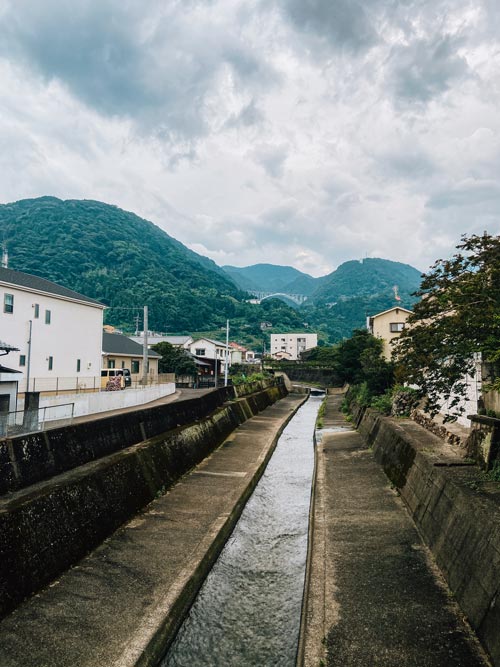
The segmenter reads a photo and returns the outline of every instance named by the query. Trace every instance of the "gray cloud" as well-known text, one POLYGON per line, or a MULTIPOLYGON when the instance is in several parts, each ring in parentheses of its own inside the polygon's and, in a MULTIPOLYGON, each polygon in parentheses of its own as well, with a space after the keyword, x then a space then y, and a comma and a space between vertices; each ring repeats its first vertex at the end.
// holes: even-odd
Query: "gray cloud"
MULTIPOLYGON (((0 22, 0 55, 15 62, 22 62, 49 80, 58 79, 86 104, 104 114, 130 117, 145 129, 157 131, 163 138, 202 136, 210 131, 211 116, 225 113, 223 98, 218 106, 214 101, 224 67, 231 72, 233 85, 243 91, 256 91, 273 83, 276 74, 236 33, 230 33, 207 12, 197 19, 189 13, 201 7, 208 11, 210 2, 167 3, 167 8, 155 0, 144 0, 140 3, 111 0, 99 2, 84 0, 77 2, 54 0, 34 3, 29 0, 14 0, 6 10, 0 22)), ((254 112, 254 122, 259 116, 254 112)))
POLYGON ((280 0, 283 12, 298 31, 318 39, 327 47, 337 49, 345 49, 353 52, 364 51, 379 40, 374 19, 374 10, 383 3, 379 0, 364 1, 356 0, 280 0))
POLYGON ((493 204, 496 208, 500 203, 500 185, 494 181, 477 181, 469 179, 452 187, 435 192, 428 200, 426 206, 433 209, 446 209, 452 207, 481 206, 485 207, 485 210, 493 204))
POLYGON ((288 155, 288 148, 284 145, 277 145, 263 144, 256 147, 252 154, 255 161, 263 167, 269 176, 275 178, 279 178, 283 175, 285 162, 288 155))
POLYGON ((453 84, 469 75, 469 70, 466 60, 458 54, 458 49, 464 44, 462 39, 448 34, 444 35, 439 34, 431 37, 422 38, 405 45, 401 44, 393 47, 388 60, 386 77, 388 85, 392 90, 398 104, 405 106, 424 104, 450 89, 453 84))

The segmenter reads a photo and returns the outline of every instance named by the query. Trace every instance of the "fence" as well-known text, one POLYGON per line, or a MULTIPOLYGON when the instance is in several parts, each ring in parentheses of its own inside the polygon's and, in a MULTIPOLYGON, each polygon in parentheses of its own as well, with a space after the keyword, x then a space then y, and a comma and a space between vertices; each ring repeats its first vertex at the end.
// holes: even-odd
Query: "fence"
MULTIPOLYGON (((101 376, 91 376, 89 377, 34 377, 29 379, 29 387, 26 379, 20 380, 18 386, 18 393, 25 393, 26 391, 52 394, 56 395, 64 393, 80 393, 101 391, 101 376)), ((149 375, 145 384, 141 375, 131 375, 132 382, 131 386, 135 388, 175 382, 175 374, 168 373, 168 374, 149 375)))
POLYGON ((59 404, 59 405, 42 407, 34 410, 21 410, 5 413, 0 413, 0 437, 11 437, 48 429, 71 424, 74 416, 74 403, 59 404))

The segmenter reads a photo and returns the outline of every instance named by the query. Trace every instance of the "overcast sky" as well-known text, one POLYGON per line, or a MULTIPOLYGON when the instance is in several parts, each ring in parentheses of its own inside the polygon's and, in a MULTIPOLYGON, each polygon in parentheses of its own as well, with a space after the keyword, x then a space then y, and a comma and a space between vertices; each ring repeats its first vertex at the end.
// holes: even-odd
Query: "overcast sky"
POLYGON ((64 198, 87 198, 112 203, 150 219, 183 243, 221 264, 247 265, 259 262, 291 265, 314 275, 324 275, 344 261, 367 256, 406 262, 424 270, 437 258, 449 256, 463 233, 500 231, 500 2, 489 0, 0 0, 0 203, 48 194, 64 198))

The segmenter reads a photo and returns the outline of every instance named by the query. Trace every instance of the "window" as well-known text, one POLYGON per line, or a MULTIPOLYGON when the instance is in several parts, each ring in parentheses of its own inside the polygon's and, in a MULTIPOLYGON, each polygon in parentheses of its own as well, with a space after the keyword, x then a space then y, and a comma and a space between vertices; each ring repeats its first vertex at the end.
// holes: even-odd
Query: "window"
POLYGON ((109 359, 107 363, 108 370, 109 369, 114 369, 115 367, 115 360, 113 359, 109 359))
POLYGON ((53 370, 53 358, 54 357, 50 356, 48 358, 48 371, 53 370))
POLYGON ((206 352, 205 348, 198 348, 200 349, 195 349, 195 356, 200 356, 204 357, 206 352))
POLYGON ((139 360, 132 360, 131 365, 131 373, 136 374, 140 373, 139 372, 139 364, 140 364, 139 360))
POLYGON ((39 318, 39 304, 34 304, 34 318, 37 319, 39 318))
POLYGON ((405 323, 400 322, 402 323, 390 323, 390 331, 393 333, 398 333, 402 332, 405 326, 405 323))
POLYGON ((81 360, 79 359, 77 359, 76 370, 77 373, 81 371, 81 360))
POLYGON ((121 361, 121 368, 124 369, 125 367, 125 362, 123 361, 121 361))
POLYGON ((45 310, 45 324, 50 324, 51 322, 51 311, 49 310, 45 310))
POLYGON ((19 365, 20 367, 24 367, 26 364, 26 355, 20 355, 19 360, 19 365))
POLYGON ((4 313, 13 313, 14 307, 14 295, 5 293, 4 296, 4 313))

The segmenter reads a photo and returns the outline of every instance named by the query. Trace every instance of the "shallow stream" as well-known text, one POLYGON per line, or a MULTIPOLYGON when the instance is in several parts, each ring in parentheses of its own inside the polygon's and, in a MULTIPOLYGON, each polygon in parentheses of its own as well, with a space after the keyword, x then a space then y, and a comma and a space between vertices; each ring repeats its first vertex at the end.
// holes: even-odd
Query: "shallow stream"
POLYGON ((299 410, 287 426, 280 438, 273 456, 221 554, 201 589, 175 640, 160 667, 293 667, 296 659, 307 550, 308 518, 314 460, 313 435, 317 413, 323 396, 312 396, 299 410))

